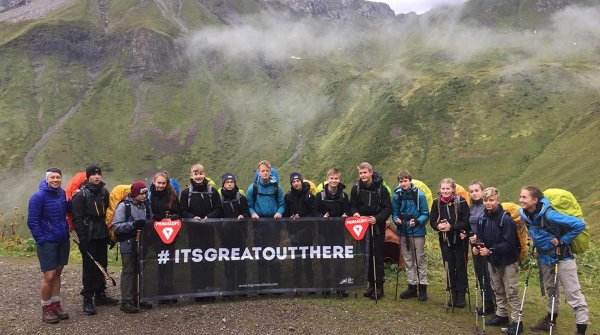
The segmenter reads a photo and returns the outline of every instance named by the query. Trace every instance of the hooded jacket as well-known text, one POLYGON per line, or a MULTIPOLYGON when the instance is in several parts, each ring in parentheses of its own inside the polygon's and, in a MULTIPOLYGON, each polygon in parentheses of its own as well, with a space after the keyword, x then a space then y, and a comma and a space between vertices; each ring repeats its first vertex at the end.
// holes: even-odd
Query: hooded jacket
MULTIPOLYGON (((550 202, 547 198, 543 197, 540 200, 536 209, 532 214, 527 213, 521 208, 519 211, 520 218, 525 222, 529 229, 530 236, 537 248, 540 259, 543 264, 555 264, 557 260, 556 249, 551 242, 553 238, 557 237, 562 245, 569 245, 577 235, 581 233, 585 227, 585 223, 577 217, 563 214, 555 210, 551 207, 550 202), (545 215, 545 219, 546 226, 543 226, 542 219, 545 215)), ((572 255, 568 252, 563 255, 562 259, 572 259, 572 255)))
POLYGON ((301 217, 310 217, 314 216, 313 210, 314 196, 310 192, 310 184, 307 182, 303 182, 301 190, 291 189, 285 196, 285 212, 284 216, 287 217, 297 214, 301 217))
POLYGON ((221 191, 221 201, 223 212, 223 218, 236 218, 240 215, 242 215, 246 218, 250 217, 247 200, 245 196, 239 192, 239 188, 236 185, 233 190, 228 191, 223 188, 221 191))
POLYGON ((218 218, 222 217, 222 209, 220 199, 220 197, 216 188, 209 184, 208 180, 205 178, 201 185, 190 179, 190 183, 192 191, 190 195, 190 187, 183 190, 180 197, 180 202, 182 217, 187 218, 193 218, 197 216, 202 218, 206 217, 211 218, 218 218))
POLYGON ((251 183, 247 190, 247 198, 250 215, 257 214, 261 217, 271 217, 278 213, 283 216, 285 213, 285 204, 283 192, 276 179, 272 177, 266 181, 259 177, 256 183, 251 183), (255 184, 258 186, 256 199, 253 197, 255 184), (277 198, 274 197, 277 189, 277 198))
POLYGON ((161 191, 157 191, 153 183, 150 187, 150 193, 148 199, 151 205, 152 211, 155 219, 159 221, 165 218, 167 211, 171 215, 180 215, 181 210, 178 198, 174 198, 173 202, 169 207, 169 197, 167 189, 161 191))
POLYGON ((516 224, 513 220, 508 212, 504 211, 501 205, 498 205, 497 209, 492 212, 484 210, 477 225, 477 237, 480 242, 484 243, 485 247, 491 250, 490 259, 491 263, 498 266, 505 266, 517 262, 519 257, 519 243, 516 228, 516 224))
POLYGON ((458 245, 462 245, 464 241, 460 239, 459 232, 464 231, 467 233, 470 231, 470 226, 469 222, 470 212, 469 207, 465 199, 455 193, 455 199, 449 203, 445 203, 438 198, 433 201, 430 217, 430 225, 434 230, 439 232, 439 237, 440 245, 444 245, 449 247, 453 247, 458 245), (445 218, 451 225, 450 231, 446 232, 446 237, 444 240, 444 233, 439 231, 437 227, 439 222, 445 218))
MULTIPOLYGON (((142 202, 138 202, 128 196, 116 207, 113 222, 113 230, 116 235, 130 235, 129 239, 120 242, 120 250, 122 254, 136 252, 137 245, 136 244, 136 238, 134 225, 134 221, 151 218, 152 213, 147 213, 147 209, 151 208, 142 202), (131 216, 126 219, 126 202, 130 204, 131 212, 131 216)), ((146 227, 146 229, 153 229, 150 227, 146 227)))
POLYGON ((97 186, 91 183, 87 180, 81 187, 79 192, 74 195, 72 201, 72 213, 74 226, 80 241, 89 241, 95 239, 108 239, 108 229, 106 223, 106 211, 109 206, 109 193, 104 186, 104 182, 100 182, 97 186))
POLYGON ((360 179, 354 186, 351 191, 350 203, 351 207, 351 215, 358 213, 363 216, 374 216, 376 219, 376 234, 383 234, 385 231, 385 222, 392 212, 392 207, 390 197, 386 187, 383 184, 383 179, 379 173, 373 173, 372 178, 372 183, 368 188, 360 179))
POLYGON ((351 216, 351 210, 348 195, 344 191, 346 185, 340 183, 337 188, 336 193, 331 193, 328 186, 325 185, 324 189, 317 193, 314 204, 314 209, 315 215, 322 216, 329 212, 329 217, 340 217, 344 214, 351 216))
POLYGON ((402 224, 396 228, 399 235, 408 236, 422 237, 426 235, 425 221, 429 218, 429 211, 428 206, 424 192, 417 188, 411 182, 411 188, 408 190, 403 190, 401 186, 397 186, 394 190, 392 204, 392 218, 395 223, 398 218, 402 219, 402 224), (410 227, 410 222, 409 217, 418 220, 413 228, 410 227))
POLYGON ((45 180, 42 180, 39 185, 39 191, 33 194, 29 201, 28 211, 27 224, 36 243, 41 244, 48 242, 63 242, 69 240, 69 230, 66 219, 66 215, 71 206, 71 202, 66 200, 65 192, 62 188, 54 189, 49 186, 45 180))

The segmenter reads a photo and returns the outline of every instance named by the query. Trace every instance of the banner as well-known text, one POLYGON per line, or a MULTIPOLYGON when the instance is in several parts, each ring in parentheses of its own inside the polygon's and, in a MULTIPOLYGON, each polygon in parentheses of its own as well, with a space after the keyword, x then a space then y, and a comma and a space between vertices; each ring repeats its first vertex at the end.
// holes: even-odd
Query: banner
POLYGON ((366 281, 366 267, 368 263, 369 234, 360 233, 353 222, 346 226, 342 218, 261 219, 257 220, 215 219, 200 220, 188 219, 172 221, 155 222, 154 227, 147 226, 142 233, 140 263, 140 294, 143 301, 175 298, 267 293, 306 292, 345 290, 363 287, 366 281))

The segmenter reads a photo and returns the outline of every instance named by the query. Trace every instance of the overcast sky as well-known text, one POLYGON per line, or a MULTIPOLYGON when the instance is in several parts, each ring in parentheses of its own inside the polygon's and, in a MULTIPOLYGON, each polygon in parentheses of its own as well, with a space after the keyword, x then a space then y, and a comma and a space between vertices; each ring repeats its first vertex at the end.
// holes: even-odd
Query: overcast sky
POLYGON ((392 9, 396 14, 412 12, 416 12, 417 14, 421 14, 427 11, 437 5, 446 4, 459 4, 467 1, 465 0, 371 0, 382 2, 389 4, 392 9))

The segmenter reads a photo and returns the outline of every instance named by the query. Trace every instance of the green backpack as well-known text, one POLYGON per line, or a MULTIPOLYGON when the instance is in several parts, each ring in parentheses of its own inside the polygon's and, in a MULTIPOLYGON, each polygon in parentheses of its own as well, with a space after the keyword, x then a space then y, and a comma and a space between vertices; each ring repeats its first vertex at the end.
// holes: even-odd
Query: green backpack
MULTIPOLYGON (((580 219, 585 222, 581 208, 576 199, 571 192, 561 189, 550 188, 543 192, 544 196, 549 200, 553 209, 566 215, 578 217, 580 219)), ((587 222, 584 229, 580 234, 576 236, 570 244, 572 253, 579 254, 583 253, 589 249, 590 236, 587 222)), ((544 219, 545 221, 545 214, 544 219)))

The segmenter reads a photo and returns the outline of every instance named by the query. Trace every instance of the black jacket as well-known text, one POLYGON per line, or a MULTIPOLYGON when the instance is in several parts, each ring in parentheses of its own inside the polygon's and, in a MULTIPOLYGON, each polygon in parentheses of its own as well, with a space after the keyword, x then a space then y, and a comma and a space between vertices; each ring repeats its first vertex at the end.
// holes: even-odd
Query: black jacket
POLYGON ((477 229, 478 233, 478 241, 484 243, 486 248, 491 249, 490 262, 495 265, 500 266, 508 265, 518 261, 519 253, 519 244, 516 228, 516 224, 512 219, 509 213, 503 210, 500 204, 495 212, 490 212, 485 209, 480 220, 479 220, 477 229))
POLYGON ((310 217, 314 216, 313 209, 314 196, 310 192, 310 184, 307 182, 303 182, 300 190, 291 189, 284 197, 285 205, 285 212, 284 216, 287 217, 297 214, 301 217, 310 217))
POLYGON ((392 208, 390 196, 386 188, 383 184, 383 178, 377 173, 373 173, 372 180, 372 184, 367 188, 360 180, 352 187, 350 201, 351 211, 351 215, 358 213, 363 216, 374 216, 376 219, 376 235, 385 233, 385 223, 392 212, 392 208))
POLYGON ((109 205, 109 193, 104 186, 105 184, 101 181, 99 185, 90 184, 87 180, 81 187, 79 192, 74 195, 72 199, 72 210, 73 224, 77 233, 78 237, 80 241, 85 241, 106 239, 108 236, 108 229, 106 223, 106 210, 109 205))
POLYGON ((463 231, 467 233, 470 231, 469 216, 470 218, 470 210, 466 200, 461 197, 457 193, 455 200, 447 204, 442 202, 438 199, 434 199, 430 213, 430 226, 436 231, 438 231, 437 226, 441 220, 446 219, 450 223, 451 227, 450 231, 446 233, 446 241, 444 241, 444 234, 439 232, 440 245, 449 246, 461 245, 466 242, 460 239, 459 232, 463 231))
POLYGON ((236 218, 240 215, 242 215, 246 218, 250 217, 250 215, 246 197, 240 193, 238 188, 236 185, 233 190, 229 191, 221 188, 221 202, 223 214, 223 218, 236 218))
POLYGON ((198 184, 191 180, 190 181, 191 186, 183 190, 180 197, 180 204, 183 218, 192 218, 197 216, 201 218, 207 217, 210 218, 218 218, 222 217, 222 208, 219 194, 217 189, 208 184, 206 178, 202 184, 198 184), (192 188, 192 191, 190 195, 190 188, 192 188))
POLYGON ((174 215, 181 216, 181 208, 178 198, 174 198, 172 202, 169 207, 169 198, 168 193, 166 189, 162 191, 157 191, 153 184, 150 187, 151 198, 150 196, 150 202, 153 215, 155 220, 159 221, 165 218, 168 211, 169 216, 174 215))
POLYGON ((336 193, 332 194, 326 185, 323 190, 316 195, 314 203, 314 211, 316 216, 322 216, 329 212, 329 217, 341 217, 344 213, 349 217, 351 214, 350 204, 348 196, 344 191, 346 185, 339 183, 336 193))

